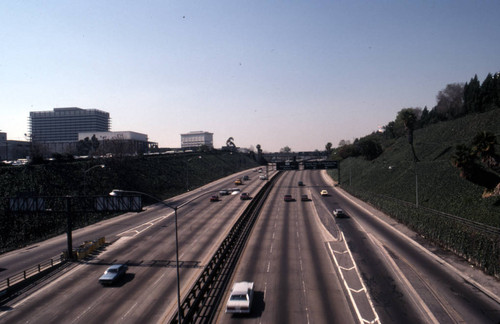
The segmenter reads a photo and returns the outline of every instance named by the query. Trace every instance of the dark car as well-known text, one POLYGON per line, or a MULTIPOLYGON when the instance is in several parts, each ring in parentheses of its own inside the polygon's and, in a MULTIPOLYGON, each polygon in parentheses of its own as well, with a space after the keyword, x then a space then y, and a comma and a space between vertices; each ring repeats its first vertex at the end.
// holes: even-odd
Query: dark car
POLYGON ((344 210, 339 208, 334 210, 333 209, 333 213, 336 218, 342 218, 347 217, 347 214, 343 211, 344 210))
POLYGON ((244 192, 242 194, 241 192, 240 199, 243 200, 247 200, 251 199, 250 195, 248 193, 244 192))
POLYGON ((304 194, 302 195, 301 196, 301 201, 309 201, 309 199, 308 195, 304 194))
POLYGON ((293 197, 291 196, 293 195, 287 194, 285 195, 284 196, 284 201, 287 202, 294 201, 293 197))
POLYGON ((219 201, 219 196, 217 195, 212 195, 210 199, 211 202, 215 202, 219 201))
POLYGON ((244 182, 245 181, 249 180, 249 176, 245 175, 243 178, 244 182))
POLYGON ((125 264, 116 264, 107 268, 107 269, 104 273, 99 279, 99 283, 103 285, 111 285, 117 282, 121 277, 125 275, 128 268, 129 267, 125 264))
POLYGON ((298 184, 298 186, 304 186, 304 185, 303 181, 299 181, 298 184))

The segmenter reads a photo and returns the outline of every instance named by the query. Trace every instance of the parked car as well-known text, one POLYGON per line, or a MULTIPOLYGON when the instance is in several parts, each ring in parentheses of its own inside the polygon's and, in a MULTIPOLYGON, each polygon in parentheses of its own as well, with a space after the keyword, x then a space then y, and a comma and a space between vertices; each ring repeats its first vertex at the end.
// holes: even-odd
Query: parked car
POLYGON ((347 214, 343 211, 344 210, 339 208, 334 210, 333 209, 333 213, 334 217, 338 218, 347 217, 347 214))
POLYGON ((229 298, 226 305, 225 313, 250 313, 252 305, 254 290, 254 282, 244 282, 238 282, 233 284, 229 298))
POLYGON ((284 200, 285 202, 289 202, 294 200, 292 196, 293 195, 287 194, 284 195, 284 200))
POLYGON ((213 195, 210 197, 210 201, 212 202, 216 202, 219 201, 219 196, 217 195, 213 195))
POLYGON ((302 196, 301 194, 301 201, 309 201, 309 198, 307 194, 303 194, 302 196))
POLYGON ((107 268, 107 269, 104 273, 99 279, 99 283, 103 285, 111 285, 117 282, 121 277, 125 275, 128 268, 129 267, 125 264, 116 264, 107 268))
POLYGON ((251 199, 250 195, 248 193, 244 192, 242 194, 241 192, 240 199, 243 200, 247 200, 251 199))
POLYGON ((320 195, 323 196, 328 196, 328 191, 326 190, 321 190, 320 195))

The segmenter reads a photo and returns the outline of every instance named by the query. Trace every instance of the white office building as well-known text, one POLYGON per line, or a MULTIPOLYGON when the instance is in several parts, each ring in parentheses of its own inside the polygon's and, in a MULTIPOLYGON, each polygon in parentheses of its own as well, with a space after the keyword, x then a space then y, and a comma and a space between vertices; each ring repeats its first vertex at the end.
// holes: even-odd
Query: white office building
POLYGON ((188 133, 181 134, 181 148, 194 148, 203 146, 207 146, 209 148, 213 148, 213 133, 202 131, 192 131, 188 133))

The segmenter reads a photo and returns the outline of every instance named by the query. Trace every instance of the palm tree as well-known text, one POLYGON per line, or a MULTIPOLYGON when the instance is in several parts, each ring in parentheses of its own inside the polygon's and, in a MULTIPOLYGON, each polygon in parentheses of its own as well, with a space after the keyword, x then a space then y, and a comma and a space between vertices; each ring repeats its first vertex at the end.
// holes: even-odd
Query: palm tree
POLYGON ((495 144, 497 144, 496 138, 494 134, 490 132, 484 131, 477 134, 474 138, 472 143, 473 145, 472 151, 478 156, 485 165, 497 172, 499 172, 499 162, 500 158, 495 152, 495 144))
POLYGON ((498 195, 498 186, 500 182, 500 178, 498 175, 483 168, 475 162, 477 156, 473 149, 463 144, 456 146, 455 154, 451 157, 452 164, 460 170, 460 177, 461 177, 477 185, 484 187, 483 197, 488 197, 498 195))
POLYGON ((411 146, 414 162, 418 162, 419 160, 417 156, 416 155, 413 143, 413 133, 416 126, 417 121, 417 117, 413 109, 409 108, 408 109, 404 109, 400 112, 401 114, 401 118, 403 122, 408 135, 408 141, 411 146))

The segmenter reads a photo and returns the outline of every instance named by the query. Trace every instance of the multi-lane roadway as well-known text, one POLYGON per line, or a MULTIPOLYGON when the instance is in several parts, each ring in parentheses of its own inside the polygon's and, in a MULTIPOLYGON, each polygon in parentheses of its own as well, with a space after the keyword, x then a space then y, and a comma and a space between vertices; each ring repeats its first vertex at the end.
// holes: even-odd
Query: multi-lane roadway
MULTIPOLYGON (((495 323, 500 321, 498 286, 482 287, 472 280, 466 281, 462 272, 456 270, 417 243, 395 230, 395 225, 376 212, 344 195, 324 175, 323 171, 288 171, 278 179, 259 216, 231 281, 247 280, 255 283, 255 297, 251 314, 243 316, 224 314, 225 298, 220 306, 216 322, 291 323, 358 323, 363 322, 402 323, 495 323), (334 220, 331 211, 339 207, 345 209, 350 217, 334 220), (291 194, 295 201, 284 202, 284 194, 291 194), (330 196, 319 196, 322 189, 329 190, 330 196), (308 194, 310 201, 301 201, 301 194, 308 194), (300 180, 305 186, 297 186, 300 180)), ((105 236, 109 244, 91 259, 73 264, 0 307, 0 323, 167 323, 176 311, 177 303, 173 210, 155 204, 139 214, 129 213, 75 232, 74 243, 105 236), (97 280, 108 265, 127 262, 129 269, 127 274, 116 286, 102 287, 97 280)), ((185 295, 234 222, 249 202, 240 199, 238 194, 221 197, 219 202, 210 202, 209 196, 220 189, 234 187, 234 178, 248 175, 251 179, 239 188, 254 196, 264 182, 258 179, 258 173, 250 170, 170 200, 171 205, 187 204, 178 210, 180 275, 181 297, 185 295)), ((1 278, 19 264, 36 263, 36 255, 49 255, 52 251, 65 248, 64 236, 0 256, 1 278)))

